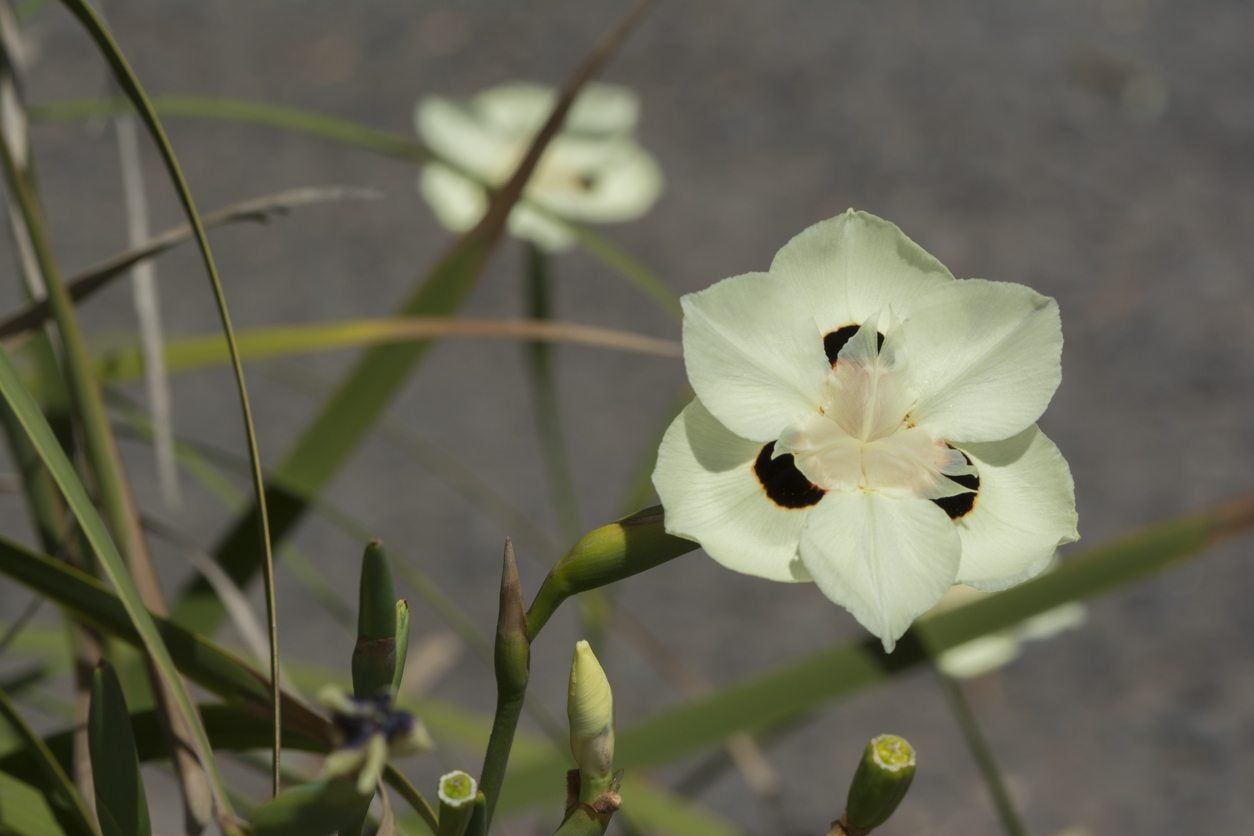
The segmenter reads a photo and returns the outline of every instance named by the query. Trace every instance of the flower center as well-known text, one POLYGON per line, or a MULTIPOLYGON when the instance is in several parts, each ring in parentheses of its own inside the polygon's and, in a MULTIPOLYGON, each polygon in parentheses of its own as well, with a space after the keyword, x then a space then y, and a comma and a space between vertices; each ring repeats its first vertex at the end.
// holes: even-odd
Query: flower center
MULTIPOLYGON (((903 359, 890 338, 877 331, 875 317, 859 326, 847 325, 824 336, 824 346, 833 364, 825 382, 824 394, 816 412, 784 431, 777 443, 764 449, 755 470, 766 487, 762 457, 770 455, 775 468, 793 464, 809 490, 869 491, 935 500, 953 517, 964 515, 972 506, 979 479, 966 456, 912 423, 907 416, 915 401, 903 359)), ((807 500, 814 494, 800 492, 807 500)), ((785 481, 776 473, 776 483, 785 481)))

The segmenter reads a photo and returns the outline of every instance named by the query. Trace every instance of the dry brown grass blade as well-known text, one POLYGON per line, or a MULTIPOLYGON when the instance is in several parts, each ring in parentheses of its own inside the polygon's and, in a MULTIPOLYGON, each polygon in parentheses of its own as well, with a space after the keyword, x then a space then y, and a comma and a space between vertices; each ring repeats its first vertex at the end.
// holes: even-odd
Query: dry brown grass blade
MULTIPOLYGON (((284 216, 299 208, 318 204, 344 201, 380 199, 381 193, 370 189, 342 186, 328 186, 291 189, 242 201, 205 215, 203 219, 206 229, 244 222, 266 223, 275 218, 284 216)), ((94 264, 68 280, 67 288, 76 303, 91 296, 137 264, 161 254, 193 238, 191 225, 183 224, 166 230, 138 246, 94 264)), ((6 346, 15 343, 15 338, 43 324, 49 317, 48 305, 45 301, 33 304, 0 321, 0 338, 6 346)))

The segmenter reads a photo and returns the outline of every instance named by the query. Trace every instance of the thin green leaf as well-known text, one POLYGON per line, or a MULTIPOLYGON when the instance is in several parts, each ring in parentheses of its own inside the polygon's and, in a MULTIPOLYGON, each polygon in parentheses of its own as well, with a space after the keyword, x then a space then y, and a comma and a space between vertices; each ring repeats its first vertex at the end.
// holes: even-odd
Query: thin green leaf
MULTIPOLYGON (((132 645, 148 647, 126 604, 91 576, 0 536, 0 572, 80 615, 106 633, 132 645)), ((176 659, 179 671, 213 693, 262 713, 267 710, 270 700, 268 680, 249 665, 211 641, 166 619, 148 615, 148 623, 160 637, 158 643, 166 660, 176 659)), ((325 750, 333 740, 329 722, 296 697, 281 690, 284 744, 294 735, 308 744, 325 750)), ((422 802, 428 812, 431 805, 398 773, 390 767, 384 771, 384 780, 414 805, 422 802)), ((212 744, 220 748, 230 748, 231 734, 240 734, 243 727, 237 711, 226 724, 226 737, 219 735, 212 744)), ((198 725, 197 743, 209 747, 206 725, 198 725)), ((137 730, 135 736, 143 759, 144 740, 137 730)), ((273 728, 260 722, 254 716, 254 728, 273 728)), ((248 749, 258 745, 254 737, 248 749)))
MULTIPOLYGON (((1116 589, 1199 554, 1218 541, 1244 532, 1254 526, 1254 496, 1142 529, 1063 561, 1058 568, 1030 582, 918 621, 891 656, 883 653, 876 639, 838 645, 655 716, 620 732, 616 737, 616 764, 628 770, 657 767, 721 742, 734 733, 765 731, 926 662, 928 658, 978 637, 1006 629, 1034 615, 1072 601, 1082 600, 1116 589)), ((503 810, 554 795, 550 782, 554 770, 565 768, 563 759, 551 757, 510 773, 500 802, 503 810)))
MULTIPOLYGON (((104 24, 85 0, 61 0, 64 6, 83 26, 112 70, 115 80, 130 101, 156 144, 195 236, 210 283, 224 334, 228 343, 250 460, 257 505, 256 526, 260 542, 261 566, 264 577, 269 627, 272 706, 274 716, 273 793, 279 792, 280 770, 280 664, 278 644, 273 559, 261 463, 245 379, 225 296, 203 225, 190 191, 167 136, 142 86, 104 24)), ((229 812, 230 806, 224 792, 219 792, 219 803, 229 812)))
POLYGON ((171 691, 180 713, 193 734, 198 754, 210 777, 224 812, 229 815, 230 809, 221 779, 192 702, 158 633, 152 617, 146 608, 109 533, 34 400, 24 388, 6 352, 0 349, 0 390, 60 489, 124 607, 129 620, 171 691))
POLYGON ((88 721, 89 748, 95 794, 96 810, 104 836, 145 836, 151 832, 147 802, 128 710, 117 676, 106 663, 101 663, 94 672, 88 721))
POLYGON ((70 779, 44 742, 27 724, 4 692, 0 690, 0 716, 21 740, 42 773, 44 797, 54 816, 67 833, 95 836, 97 832, 91 815, 70 779))

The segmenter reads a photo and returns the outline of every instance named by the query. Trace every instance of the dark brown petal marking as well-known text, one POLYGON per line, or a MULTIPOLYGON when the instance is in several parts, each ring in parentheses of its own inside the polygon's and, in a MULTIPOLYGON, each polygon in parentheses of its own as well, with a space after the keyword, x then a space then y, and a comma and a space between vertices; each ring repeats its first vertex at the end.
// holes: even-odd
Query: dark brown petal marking
MULTIPOLYGON (((951 476, 947 477, 962 486, 971 489, 971 491, 952 496, 931 500, 949 515, 951 519, 959 519, 971 512, 975 505, 980 485, 980 480, 978 474, 951 476)), ((971 465, 971 460, 963 452, 963 457, 967 464, 971 465)))
POLYGON ((809 481, 795 466, 793 454, 785 454, 772 459, 775 442, 765 444, 754 463, 754 472, 770 500, 779 506, 791 509, 803 508, 815 505, 823 498, 825 491, 809 481))
MULTIPOLYGON (((824 336, 824 347, 826 355, 832 365, 836 365, 840 351, 859 329, 860 325, 852 324, 840 327, 824 336)), ((877 348, 882 348, 885 338, 882 333, 877 332, 877 348)))

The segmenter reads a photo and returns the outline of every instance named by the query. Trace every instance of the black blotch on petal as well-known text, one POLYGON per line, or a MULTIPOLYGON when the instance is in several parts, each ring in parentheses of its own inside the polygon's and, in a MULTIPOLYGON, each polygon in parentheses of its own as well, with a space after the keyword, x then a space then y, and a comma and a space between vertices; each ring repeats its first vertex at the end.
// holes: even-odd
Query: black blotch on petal
MULTIPOLYGON (((951 519, 959 519, 971 512, 975 505, 980 485, 980 480, 978 474, 951 476, 947 478, 972 491, 948 497, 931 500, 944 510, 951 519)), ((967 464, 971 465, 971 460, 963 453, 963 457, 967 464)))
POLYGON ((803 508, 815 505, 823 498, 825 491, 809 481, 796 467, 793 454, 785 454, 772 459, 775 444, 772 442, 765 445, 760 452, 754 464, 754 472, 770 500, 781 507, 793 509, 803 508))
MULTIPOLYGON (((861 325, 852 324, 846 325, 826 334, 823 339, 825 352, 828 359, 833 366, 837 363, 839 352, 858 330, 861 325)), ((877 332, 877 348, 882 348, 885 338, 882 333, 877 332)))

